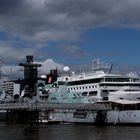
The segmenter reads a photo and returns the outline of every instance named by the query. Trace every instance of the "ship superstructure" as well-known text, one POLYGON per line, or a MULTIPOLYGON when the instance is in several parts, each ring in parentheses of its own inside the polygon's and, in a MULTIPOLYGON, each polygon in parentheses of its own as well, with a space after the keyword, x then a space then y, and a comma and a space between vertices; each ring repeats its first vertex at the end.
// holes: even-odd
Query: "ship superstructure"
POLYGON ((82 92, 83 94, 83 96, 88 96, 88 97, 91 102, 95 102, 99 100, 113 100, 122 99, 136 100, 140 100, 140 82, 138 78, 133 78, 129 76, 118 74, 112 74, 109 69, 109 72, 106 72, 108 65, 106 66, 105 64, 105 66, 98 61, 94 62, 95 66, 92 72, 88 73, 83 73, 85 72, 76 75, 73 71, 72 74, 65 75, 58 77, 58 85, 63 85, 63 83, 67 82, 67 90, 70 92, 82 92))
MULTIPOLYGON (((32 79, 27 80, 26 76, 27 74, 25 76, 25 80, 17 81, 19 82, 12 81, 6 82, 2 84, 2 89, 5 93, 7 95, 17 95, 23 97, 26 95, 27 86, 28 84, 32 85, 30 86, 32 90, 36 92, 36 100, 43 101, 47 101, 49 98, 49 102, 52 98, 52 102, 56 100, 56 102, 61 102, 58 100, 63 100, 66 102, 71 102, 92 103, 104 101, 115 101, 119 99, 124 100, 131 100, 140 101, 140 82, 138 78, 133 78, 129 76, 119 74, 115 74, 111 73, 110 65, 106 64, 106 65, 101 63, 97 60, 93 62, 93 68, 91 72, 89 73, 85 73, 75 74, 73 71, 70 75, 69 67, 64 67, 65 75, 63 75, 59 76, 57 70, 51 70, 49 74, 40 78, 36 76, 31 76, 28 74, 30 77, 37 77, 32 79), (35 80, 36 85, 35 83, 31 84, 35 80), (53 92, 53 94, 52 95, 49 93, 53 92), (30 84, 29 82, 27 83, 26 81, 30 81, 30 84), (36 88, 32 88, 33 85, 36 88), (57 97, 52 97, 52 96, 56 96, 57 97)), ((27 61, 28 66, 32 68, 32 64, 37 70, 37 65, 33 63, 29 62, 29 65, 27 61)), ((36 74, 36 70, 35 73, 34 70, 32 75, 36 74)), ((27 71, 29 74, 29 70, 24 70, 27 71)), ((29 91, 28 94, 30 93, 29 91)))

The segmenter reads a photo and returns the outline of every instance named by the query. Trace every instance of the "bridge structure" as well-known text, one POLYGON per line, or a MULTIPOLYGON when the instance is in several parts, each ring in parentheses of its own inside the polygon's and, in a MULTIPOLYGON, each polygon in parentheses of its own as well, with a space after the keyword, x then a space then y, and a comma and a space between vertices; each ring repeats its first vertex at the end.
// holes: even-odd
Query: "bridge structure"
POLYGON ((6 111, 6 122, 11 123, 16 123, 33 124, 37 124, 39 123, 40 113, 42 111, 46 113, 46 112, 48 113, 46 116, 48 115, 51 110, 51 112, 53 111, 55 112, 56 110, 67 111, 73 111, 73 112, 77 110, 88 111, 92 112, 99 111, 104 111, 111 110, 111 108, 110 104, 106 103, 102 103, 88 104, 79 104, 73 103, 75 104, 69 103, 50 103, 32 102, 19 102, 15 103, 1 103, 0 106, 0 110, 2 110, 6 111))

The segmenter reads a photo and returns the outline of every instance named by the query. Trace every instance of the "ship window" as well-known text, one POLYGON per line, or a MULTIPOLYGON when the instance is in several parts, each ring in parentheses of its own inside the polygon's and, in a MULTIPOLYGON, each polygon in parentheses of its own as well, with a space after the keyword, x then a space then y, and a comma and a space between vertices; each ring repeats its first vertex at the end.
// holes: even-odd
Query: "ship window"
POLYGON ((80 112, 75 112, 74 114, 74 118, 78 118, 82 119, 86 118, 87 114, 88 113, 80 112))
POLYGON ((92 86, 93 88, 95 87, 93 86, 92 86))
POLYGON ((84 80, 74 81, 68 82, 68 85, 72 86, 73 85, 79 85, 88 84, 97 83, 101 82, 101 78, 97 78, 99 79, 92 79, 84 80))
POLYGON ((108 97, 103 97, 103 99, 101 100, 107 101, 108 99, 108 97))
POLYGON ((55 98, 51 98, 51 100, 56 100, 58 98, 53 97, 55 98))
POLYGON ((82 94, 83 96, 87 96, 87 92, 83 92, 82 94))
POLYGON ((100 84, 100 86, 116 86, 120 87, 121 86, 138 86, 139 88, 140 84, 132 84, 134 83, 128 84, 114 84, 116 83, 112 84, 114 83, 110 84, 106 83, 108 84, 100 84))
POLYGON ((91 86, 88 87, 91 88, 91 86))
POLYGON ((58 85, 64 85, 66 83, 64 82, 58 82, 58 85))
POLYGON ((83 88, 84 90, 84 87, 83 88))
POLYGON ((41 101, 42 100, 46 100, 47 98, 47 96, 40 96, 41 101))
POLYGON ((115 78, 105 78, 105 81, 108 82, 130 82, 130 79, 128 78, 117 78, 113 77, 115 78))
POLYGON ((89 94, 89 96, 97 96, 97 91, 90 91, 89 94))

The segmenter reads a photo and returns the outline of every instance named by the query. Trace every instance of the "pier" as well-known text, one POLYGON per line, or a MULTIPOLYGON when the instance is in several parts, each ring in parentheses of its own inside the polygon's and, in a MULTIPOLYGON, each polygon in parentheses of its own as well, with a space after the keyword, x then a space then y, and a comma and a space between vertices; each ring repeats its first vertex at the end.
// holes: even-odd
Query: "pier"
POLYGON ((39 115, 40 112, 45 112, 49 113, 49 111, 58 110, 63 110, 64 112, 69 110, 70 111, 82 110, 87 111, 93 112, 98 111, 106 111, 111 110, 111 108, 110 104, 91 104, 82 104, 60 103, 30 103, 22 102, 20 103, 1 103, 0 106, 0 110, 2 110, 6 111, 6 121, 9 123, 24 123, 34 124, 34 123, 38 124, 40 116, 39 115))

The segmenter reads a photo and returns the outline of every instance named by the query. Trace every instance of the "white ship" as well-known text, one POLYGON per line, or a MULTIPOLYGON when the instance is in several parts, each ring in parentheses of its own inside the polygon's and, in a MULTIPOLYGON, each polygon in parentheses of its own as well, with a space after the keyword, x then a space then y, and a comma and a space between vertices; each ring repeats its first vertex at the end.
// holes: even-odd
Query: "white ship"
POLYGON ((103 64, 98 61, 100 60, 97 60, 93 62, 93 65, 94 69, 89 73, 83 73, 85 72, 76 75, 73 71, 72 74, 70 74, 69 69, 69 67, 64 67, 65 75, 58 77, 58 85, 63 85, 63 83, 67 82, 67 90, 70 92, 82 92, 84 96, 88 96, 89 101, 92 103, 96 102, 97 101, 114 101, 119 99, 124 100, 134 100, 139 101, 140 99, 140 82, 138 78, 133 78, 129 76, 118 74, 112 74, 111 71, 111 67, 107 64, 103 64), (109 72, 105 72, 108 70, 109 70, 109 72))
MULTIPOLYGON (((140 82, 138 78, 133 78, 128 76, 116 74, 106 73, 104 70, 108 67, 101 65, 98 61, 94 63, 97 65, 97 68, 93 70, 93 72, 87 74, 83 73, 76 76, 73 72, 71 76, 68 74, 57 78, 57 82, 51 85, 45 87, 47 91, 49 91, 48 101, 55 103, 80 103, 89 105, 95 105, 92 109, 90 108, 85 110, 77 109, 66 110, 60 109, 50 111, 49 114, 48 122, 53 122, 77 123, 110 124, 140 124, 140 82), (103 106, 107 104, 111 107, 109 109, 103 106), (101 107, 96 110, 95 108, 97 104, 101 107)), ((70 68, 66 67, 64 68, 66 71, 70 68)))
MULTIPOLYGON (((76 123, 87 123, 104 125, 109 124, 118 125, 140 125, 140 102, 138 101, 127 101, 127 100, 123 102, 119 100, 115 102, 107 102, 110 104, 111 108, 110 110, 106 110, 103 108, 98 110, 94 110, 94 108, 90 110, 82 110, 78 109, 68 110, 60 110, 50 111, 49 113, 49 117, 48 122, 57 122, 76 123)), ((102 105, 101 103, 101 107, 105 107, 102 105)))
POLYGON ((95 103, 90 103, 88 96, 83 96, 82 93, 76 92, 70 92, 67 90, 67 86, 65 85, 56 86, 52 88, 53 83, 52 85, 46 86, 49 93, 47 100, 48 103, 61 104, 65 105, 66 108, 67 104, 69 105, 72 104, 76 104, 81 105, 79 104, 84 104, 85 106, 84 108, 78 107, 80 108, 72 109, 56 109, 48 111, 47 118, 47 123, 85 123, 100 124, 102 125, 107 124, 111 124, 115 125, 120 124, 128 124, 139 125, 140 123, 140 101, 124 100, 120 99, 113 101, 99 101, 95 103))

